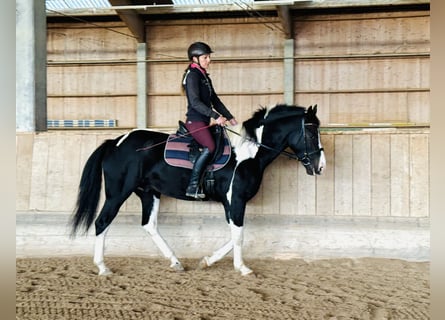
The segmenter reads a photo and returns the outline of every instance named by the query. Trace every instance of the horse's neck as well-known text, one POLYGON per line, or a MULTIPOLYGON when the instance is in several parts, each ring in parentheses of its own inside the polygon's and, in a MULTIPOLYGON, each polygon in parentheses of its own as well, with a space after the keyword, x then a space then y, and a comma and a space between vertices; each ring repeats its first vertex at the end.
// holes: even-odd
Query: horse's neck
POLYGON ((234 149, 236 155, 236 159, 238 163, 248 159, 256 159, 262 170, 263 170, 280 154, 279 150, 268 150, 263 147, 262 150, 264 151, 259 153, 260 148, 260 144, 256 142, 251 139, 245 137, 240 126, 239 128, 234 127, 233 132, 229 132, 229 136, 231 144, 234 149))

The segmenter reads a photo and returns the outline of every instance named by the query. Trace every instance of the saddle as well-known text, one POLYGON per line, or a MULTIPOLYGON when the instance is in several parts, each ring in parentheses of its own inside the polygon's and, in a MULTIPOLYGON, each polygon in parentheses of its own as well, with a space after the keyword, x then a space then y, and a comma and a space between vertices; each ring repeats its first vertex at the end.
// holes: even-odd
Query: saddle
MULTIPOLYGON (((167 164, 177 167, 192 169, 195 161, 200 154, 203 147, 192 137, 185 125, 182 121, 179 121, 179 125, 176 134, 170 134, 167 140, 164 152, 164 158, 167 164)), ((206 171, 212 172, 223 168, 229 160, 231 155, 231 148, 230 141, 224 130, 219 126, 212 126, 210 129, 214 139, 216 148, 213 157, 209 163, 206 171)))

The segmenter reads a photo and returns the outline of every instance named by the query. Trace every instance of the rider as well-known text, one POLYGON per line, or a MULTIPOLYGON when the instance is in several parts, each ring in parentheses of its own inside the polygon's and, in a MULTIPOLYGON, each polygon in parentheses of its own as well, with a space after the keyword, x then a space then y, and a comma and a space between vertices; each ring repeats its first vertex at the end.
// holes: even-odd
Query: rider
POLYGON ((210 54, 213 52, 208 44, 201 42, 195 42, 188 47, 188 58, 190 63, 183 76, 182 85, 187 97, 186 127, 195 140, 203 147, 201 154, 195 161, 188 186, 186 190, 186 196, 193 197, 197 199, 206 197, 199 189, 199 182, 202 174, 215 149, 215 142, 209 129, 211 118, 215 119, 218 125, 224 126, 227 120, 232 125, 236 125, 237 121, 234 117, 221 101, 215 92, 208 74, 206 70, 211 62, 210 54))

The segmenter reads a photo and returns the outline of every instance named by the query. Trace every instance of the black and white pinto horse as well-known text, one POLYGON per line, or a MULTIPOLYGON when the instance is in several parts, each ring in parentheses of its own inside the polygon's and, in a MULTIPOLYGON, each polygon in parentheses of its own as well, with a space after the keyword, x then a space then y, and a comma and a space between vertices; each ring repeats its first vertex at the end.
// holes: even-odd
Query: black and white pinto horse
MULTIPOLYGON (((185 196, 185 193, 191 170, 168 165, 164 159, 164 149, 168 134, 149 130, 134 130, 127 134, 104 142, 91 154, 84 167, 80 182, 76 208, 71 219, 72 233, 73 237, 82 227, 86 233, 91 225, 95 221, 95 241, 94 262, 99 270, 99 275, 111 274, 104 261, 105 238, 110 225, 124 202, 134 192, 142 201, 142 225, 164 256, 170 260, 172 269, 183 271, 183 267, 173 251, 158 232, 157 222, 161 194, 184 200, 195 200, 185 196), (105 202, 97 218, 95 219, 101 191, 102 173, 105 184, 105 202)), ((319 131, 320 122, 316 115, 317 107, 307 109, 299 106, 277 105, 270 108, 261 108, 248 120, 243 123, 239 136, 233 135, 231 139, 232 151, 229 162, 224 167, 214 172, 215 181, 213 191, 204 199, 221 202, 224 207, 226 220, 230 227, 231 239, 211 255, 203 258, 200 263, 201 268, 209 267, 233 250, 233 267, 243 275, 249 274, 253 271, 244 264, 242 254, 244 216, 246 204, 259 190, 265 168, 282 153, 303 163, 308 175, 321 174, 326 164, 319 131), (288 147, 292 152, 286 151, 288 147)))

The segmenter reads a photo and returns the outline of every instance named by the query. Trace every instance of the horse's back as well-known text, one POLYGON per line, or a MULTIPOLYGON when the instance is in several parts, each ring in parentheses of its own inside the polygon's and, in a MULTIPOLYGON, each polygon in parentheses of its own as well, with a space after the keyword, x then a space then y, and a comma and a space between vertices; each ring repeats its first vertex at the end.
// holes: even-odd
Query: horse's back
POLYGON ((156 161, 162 159, 163 151, 168 135, 164 133, 150 130, 139 129, 131 131, 114 139, 112 144, 113 148, 109 151, 107 156, 104 158, 103 167, 105 171, 107 167, 117 168, 129 165, 134 166, 139 166, 142 161, 146 161, 146 159, 152 159, 156 161))
POLYGON ((147 145, 165 142, 168 136, 168 134, 161 132, 145 129, 134 129, 134 130, 120 136, 115 139, 117 147, 124 146, 141 146, 142 144, 147 145))

